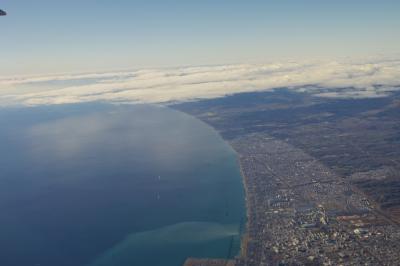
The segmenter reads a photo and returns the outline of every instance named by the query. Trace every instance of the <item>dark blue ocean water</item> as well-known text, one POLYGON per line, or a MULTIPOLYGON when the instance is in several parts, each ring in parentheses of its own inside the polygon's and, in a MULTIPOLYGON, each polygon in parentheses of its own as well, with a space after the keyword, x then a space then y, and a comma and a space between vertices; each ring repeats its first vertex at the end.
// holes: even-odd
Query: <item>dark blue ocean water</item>
POLYGON ((190 116, 167 108, 147 105, 115 106, 100 104, 81 104, 26 108, 0 108, 0 265, 11 266, 39 265, 44 266, 98 266, 102 265, 123 266, 180 266, 187 257, 227 257, 236 255, 239 250, 240 240, 239 231, 245 215, 243 189, 239 170, 234 153, 214 130, 190 116))

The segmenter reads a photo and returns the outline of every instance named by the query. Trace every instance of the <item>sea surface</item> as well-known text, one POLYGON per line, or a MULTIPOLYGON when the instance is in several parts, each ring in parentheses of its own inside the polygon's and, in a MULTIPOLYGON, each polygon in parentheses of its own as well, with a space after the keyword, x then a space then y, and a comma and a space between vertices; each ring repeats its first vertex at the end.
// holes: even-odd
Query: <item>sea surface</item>
POLYGON ((163 107, 148 105, 112 105, 91 103, 87 104, 12 108, 0 108, 0 265, 15 266, 177 266, 182 264, 187 257, 214 257, 225 258, 237 255, 240 247, 240 233, 245 217, 244 193, 239 169, 234 152, 213 129, 196 119, 183 113, 163 107))

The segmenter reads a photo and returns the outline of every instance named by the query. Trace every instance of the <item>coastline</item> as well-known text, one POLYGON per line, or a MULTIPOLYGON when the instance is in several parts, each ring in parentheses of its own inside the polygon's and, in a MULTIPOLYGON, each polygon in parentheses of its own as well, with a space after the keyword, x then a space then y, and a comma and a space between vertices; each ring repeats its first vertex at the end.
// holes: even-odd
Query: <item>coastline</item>
MULTIPOLYGON (((251 207, 249 201, 249 196, 248 181, 246 176, 240 159, 240 155, 233 145, 232 140, 227 140, 222 136, 221 132, 212 126, 200 119, 195 116, 192 116, 201 121, 214 130, 218 135, 229 147, 234 153, 236 163, 239 168, 241 179, 241 183, 244 191, 245 221, 244 226, 240 225, 239 233, 240 235, 240 248, 238 253, 232 258, 225 260, 227 264, 232 260, 238 259, 246 257, 247 249, 247 244, 249 239, 248 232, 250 221, 251 215, 250 211, 251 207)), ((208 260, 207 258, 204 260, 208 260)), ((210 264, 213 265, 215 264, 210 264)))
POLYGON ((344 263, 382 265, 399 265, 400 235, 397 224, 384 210, 398 216, 398 196, 393 192, 397 182, 396 145, 397 138, 390 138, 397 132, 391 126, 397 118, 396 111, 399 94, 394 94, 391 100, 358 99, 334 100, 316 98, 307 93, 282 91, 230 95, 223 99, 207 100, 178 105, 177 109, 195 116, 220 132, 236 153, 245 192, 246 212, 247 216, 246 229, 241 242, 241 257, 235 257, 236 266, 288 264, 338 265, 344 263), (376 140, 376 144, 371 145, 371 139, 376 140))
POLYGON ((250 223, 250 204, 248 199, 249 197, 248 181, 244 172, 244 170, 240 159, 240 155, 234 147, 231 140, 226 140, 222 135, 220 131, 210 125, 199 118, 193 115, 194 118, 198 119, 205 124, 214 130, 217 134, 229 147, 233 151, 235 158, 236 164, 239 168, 241 178, 241 182, 244 194, 245 217, 245 222, 240 224, 239 232, 240 242, 240 246, 239 251, 234 257, 225 259, 221 258, 216 259, 206 258, 194 258, 190 257, 185 260, 183 266, 235 266, 237 261, 242 259, 246 257, 247 253, 247 244, 249 240, 248 231, 250 223))
POLYGON ((235 266, 237 261, 242 259, 246 257, 247 250, 248 236, 248 232, 250 217, 250 209, 248 197, 248 185, 247 179, 244 173, 239 154, 230 140, 225 139, 222 135, 220 131, 199 117, 197 116, 178 109, 175 109, 174 106, 166 106, 166 107, 194 118, 198 120, 206 126, 212 129, 215 133, 232 151, 235 157, 235 161, 238 168, 241 180, 241 184, 243 191, 245 213, 243 218, 246 222, 240 221, 239 228, 239 242, 240 246, 238 251, 235 255, 230 258, 201 258, 189 257, 184 261, 183 266, 235 266))
POLYGON ((231 142, 229 141, 223 140, 227 142, 235 153, 236 157, 236 160, 240 170, 240 172, 242 179, 242 183, 244 191, 244 196, 246 212, 246 219, 244 229, 241 233, 240 254, 239 252, 241 258, 246 257, 247 250, 248 236, 248 232, 250 221, 251 216, 250 213, 250 204, 248 199, 249 197, 248 182, 241 163, 239 154, 234 148, 231 142))

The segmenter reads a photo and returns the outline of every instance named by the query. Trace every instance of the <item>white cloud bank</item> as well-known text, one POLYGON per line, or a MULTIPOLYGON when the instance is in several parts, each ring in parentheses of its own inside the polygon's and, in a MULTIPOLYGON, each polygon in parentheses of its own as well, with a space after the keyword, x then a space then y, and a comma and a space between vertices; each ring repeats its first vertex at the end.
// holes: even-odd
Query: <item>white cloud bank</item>
POLYGON ((376 59, 368 61, 336 61, 282 62, 266 64, 250 64, 175 68, 167 69, 152 69, 127 72, 119 72, 49 76, 38 77, 0 78, 0 106, 19 104, 30 105, 73 103, 96 101, 124 102, 163 103, 179 101, 188 101, 197 99, 214 98, 236 93, 272 90, 284 87, 302 91, 306 91, 322 97, 350 97, 354 98, 383 97, 400 88, 400 59, 376 59))

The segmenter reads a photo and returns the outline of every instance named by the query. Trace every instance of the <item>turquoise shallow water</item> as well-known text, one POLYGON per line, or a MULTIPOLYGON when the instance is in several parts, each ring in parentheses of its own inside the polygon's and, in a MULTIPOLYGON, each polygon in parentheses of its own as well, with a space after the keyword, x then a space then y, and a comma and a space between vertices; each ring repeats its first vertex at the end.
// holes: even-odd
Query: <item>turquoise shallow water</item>
POLYGON ((26 108, 0 109, 0 148, 0 214, 0 265, 83 266, 158 266, 181 265, 186 257, 230 257, 238 254, 240 243, 240 228, 245 216, 243 189, 239 170, 234 153, 215 131, 203 123, 185 114, 167 108, 147 105, 123 106, 114 106, 102 104, 81 104, 26 108))
POLYGON ((128 265, 137 259, 141 261, 140 257, 146 254, 145 263, 148 265, 173 265, 176 258, 180 257, 182 253, 193 254, 190 256, 208 257, 225 257, 231 252, 227 244, 233 239, 237 242, 238 229, 237 224, 227 225, 215 223, 199 222, 186 222, 164 227, 149 231, 134 233, 128 236, 116 246, 106 252, 92 263, 93 266, 120 265, 128 265), (161 260, 153 255, 158 254, 165 257, 165 260, 161 260), (215 248, 214 252, 210 249, 215 248))

